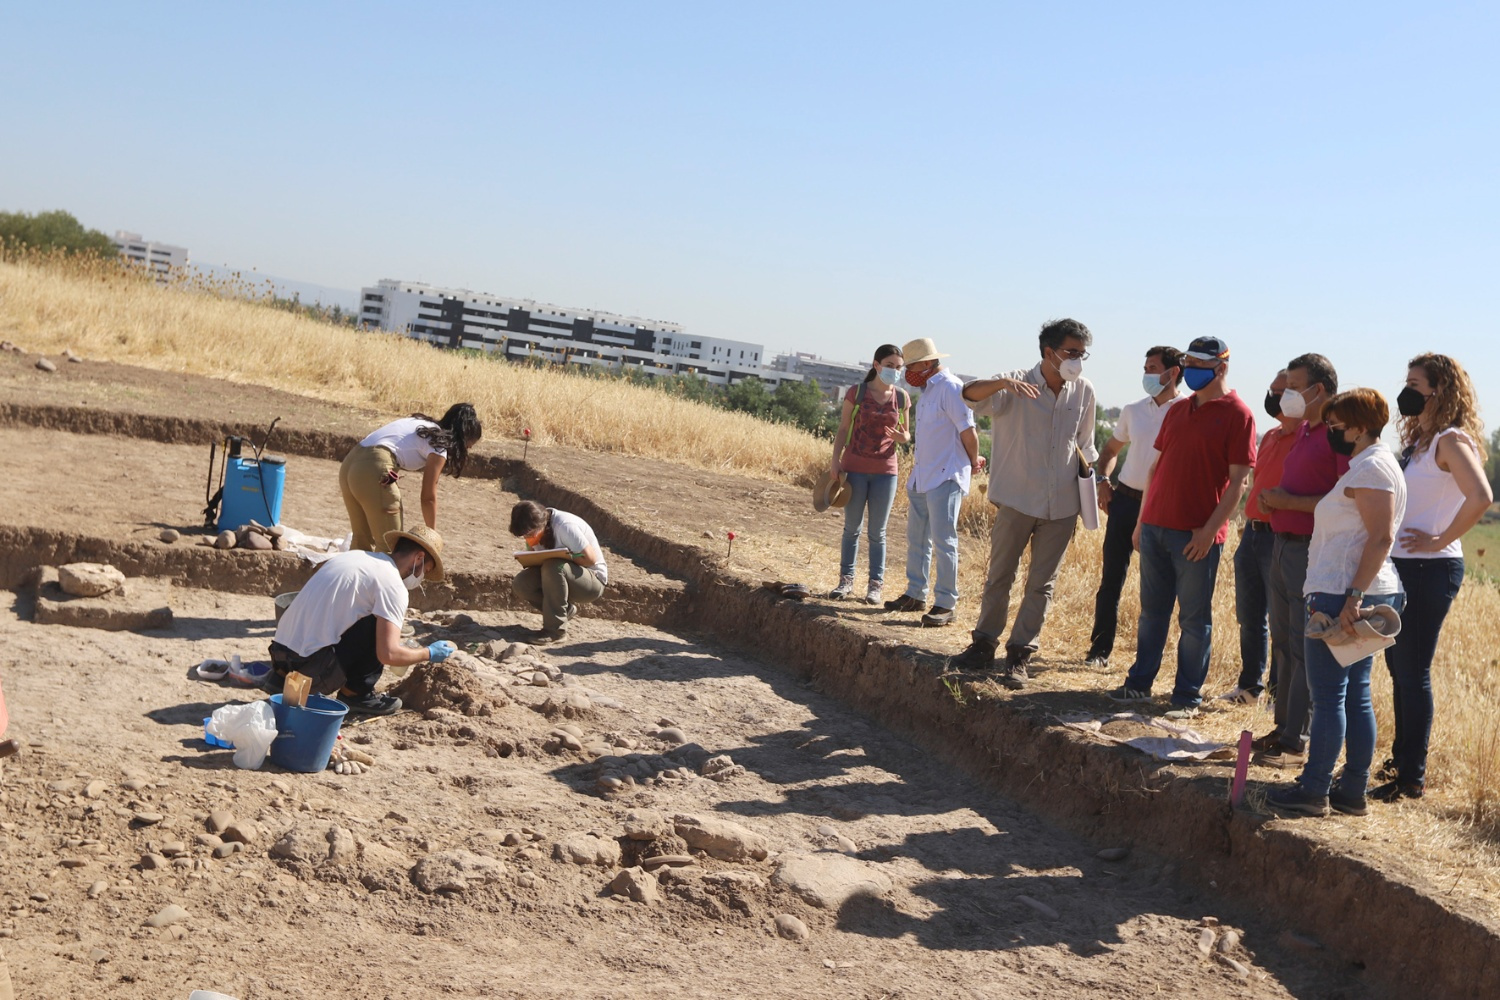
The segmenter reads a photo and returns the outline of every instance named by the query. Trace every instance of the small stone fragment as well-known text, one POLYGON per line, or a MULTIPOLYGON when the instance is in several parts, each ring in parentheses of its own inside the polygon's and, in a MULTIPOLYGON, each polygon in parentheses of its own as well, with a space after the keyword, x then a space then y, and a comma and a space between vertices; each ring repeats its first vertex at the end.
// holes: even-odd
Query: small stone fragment
POLYGON ((1226 954, 1235 950, 1240 945, 1240 934, 1237 930, 1231 929, 1226 929, 1219 941, 1217 946, 1220 953, 1226 954))
POLYGON ((84 796, 91 799, 97 799, 103 796, 108 789, 108 783, 99 779, 94 779, 87 784, 83 790, 84 796))
POLYGON ((167 867, 168 861, 166 857, 158 853, 150 852, 143 855, 140 860, 140 867, 144 870, 157 870, 167 867))
POLYGON ((176 904, 169 904, 144 922, 145 926, 157 928, 167 927, 188 918, 189 914, 184 908, 176 904))
POLYGON ((218 549, 229 549, 233 548, 236 542, 236 535, 234 531, 228 530, 220 532, 214 541, 214 547, 218 549))
POLYGON ((543 687, 549 687, 551 682, 546 673, 541 671, 535 671, 530 675, 529 682, 532 686, 543 687))
POLYGON ((108 961, 109 957, 108 953, 97 947, 90 950, 87 957, 91 963, 96 964, 108 961))
POLYGON ((1099 851, 1096 856, 1098 859, 1109 862, 1113 862, 1122 860, 1129 855, 1129 849, 1124 847, 1116 847, 1114 848, 1107 848, 1099 851))
POLYGON ((721 861, 764 860, 769 852, 769 845, 763 836, 732 822, 711 817, 677 815, 672 819, 676 834, 684 839, 689 847, 702 850, 721 861))
POLYGON ((258 827, 251 821, 234 820, 220 832, 221 839, 227 842, 234 841, 249 845, 255 843, 259 836, 258 827))
POLYGON ((1054 908, 1033 898, 1026 895, 1018 895, 1015 899, 1031 908, 1039 914, 1048 919, 1057 919, 1060 915, 1054 908))
POLYGON ((220 846, 223 842, 221 838, 215 834, 205 833, 199 833, 194 836, 194 841, 197 846, 211 849, 220 846))
POLYGON ((156 825, 162 822, 166 818, 163 814, 155 812, 135 812, 132 816, 132 822, 144 826, 156 825))
POLYGON ((212 856, 217 859, 225 859, 242 850, 244 845, 238 842, 232 842, 228 843, 221 843, 215 846, 212 851, 212 856))
POLYGON ((88 863, 86 859, 76 858, 65 858, 60 861, 61 867, 72 869, 84 867, 88 863))
POLYGON ((32 901, 40 903, 46 903, 51 899, 48 893, 38 891, 29 894, 28 898, 32 901))
POLYGON ((227 810, 219 809, 211 812, 207 820, 207 828, 209 832, 222 835, 225 830, 235 822, 233 814, 227 810))
POLYGON ((40 358, 35 364, 36 368, 45 372, 57 372, 56 364, 46 358, 40 358))
POLYGON ((139 791, 145 788, 149 783, 144 779, 138 778, 130 778, 120 783, 121 787, 128 791, 139 791))
POLYGON ((461 893, 471 887, 498 881, 504 872, 504 865, 499 861, 462 850, 454 850, 429 855, 417 863, 411 871, 412 882, 422 891, 428 893, 461 893))
POLYGON ((579 865, 596 865, 600 867, 613 867, 619 863, 621 856, 620 844, 612 839, 605 839, 590 833, 567 836, 553 845, 553 856, 555 860, 569 862, 579 865))
POLYGON ((1248 978, 1250 974, 1250 968, 1233 958, 1220 953, 1217 957, 1220 962, 1233 971, 1242 978, 1248 978))
POLYGON ((169 858, 175 858, 187 854, 187 849, 185 844, 180 841, 173 841, 162 845, 158 852, 169 858))
POLYGON ((683 731, 679 728, 672 727, 659 730, 655 734, 657 738, 665 742, 677 745, 682 744, 687 742, 687 738, 683 731))
POLYGON ((91 899, 96 899, 108 889, 108 882, 103 880, 97 880, 90 885, 87 890, 87 896, 91 899))
POLYGON ((631 900, 652 905, 659 900, 659 885, 655 876, 646 872, 641 866, 621 870, 610 883, 611 891, 617 894, 628 895, 631 900))
POLYGON ((658 855, 641 860, 641 866, 645 868, 654 868, 666 866, 671 867, 686 867, 698 864, 695 858, 689 855, 658 855))
POLYGON ((649 841, 656 840, 672 831, 672 828, 663 815, 654 810, 629 810, 624 820, 624 835, 630 840, 649 841))
POLYGON ((181 538, 181 534, 178 530, 170 528, 165 528, 159 534, 159 539, 163 542, 169 544, 175 543, 181 538))
POLYGON ((810 932, 807 926, 800 918, 790 914, 778 914, 774 921, 778 934, 784 938, 796 941, 804 941, 809 938, 810 932))
POLYGON ((1197 937, 1197 948, 1202 955, 1209 956, 1212 952, 1214 947, 1216 934, 1211 928, 1203 928, 1199 933, 1197 937))

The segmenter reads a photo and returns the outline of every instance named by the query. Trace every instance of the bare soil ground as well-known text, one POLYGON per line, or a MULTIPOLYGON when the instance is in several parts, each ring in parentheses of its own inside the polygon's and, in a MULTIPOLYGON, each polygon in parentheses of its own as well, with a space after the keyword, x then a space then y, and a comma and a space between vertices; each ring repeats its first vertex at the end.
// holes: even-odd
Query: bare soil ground
MULTIPOLYGON (((1 934, 20 995, 58 996, 90 984, 109 996, 161 997, 204 986, 242 997, 350 995, 643 996, 674 988, 691 996, 1009 996, 1013 995, 1360 996, 1377 989, 1227 900, 1180 886, 1163 860, 1138 850, 1121 863, 1100 863, 1092 846, 1052 828, 781 672, 787 666, 731 651, 708 638, 586 618, 540 661, 564 672, 546 687, 507 686, 484 717, 407 714, 350 730, 378 760, 362 777, 240 771, 201 744, 201 719, 222 702, 253 695, 187 676, 204 656, 261 655, 270 634, 269 600, 178 588, 174 629, 143 636, 32 625, 26 594, 0 620, 0 670, 23 755, 0 766, 4 814, 1 934), (771 857, 733 864, 699 856, 686 874, 663 877, 659 904, 630 903, 604 889, 616 871, 552 859, 553 848, 589 830, 614 843, 630 808, 726 817, 767 836, 771 857), (786 857, 823 850, 846 854, 892 882, 890 891, 831 912, 769 881, 786 857), (623 793, 598 792, 599 762, 547 735, 569 709, 533 710, 582 688, 600 695, 575 720, 585 744, 635 740, 637 784, 623 793), (501 867, 463 892, 422 892, 408 873, 423 857, 462 848, 501 867), (333 864, 274 859, 266 851, 278 837, 310 820, 348 830, 356 850, 333 864), (258 824, 256 843, 224 861, 193 845, 205 814, 222 805, 258 824), (1236 926, 1245 941, 1227 954, 1251 969, 1248 978, 1196 950, 1205 915, 1236 926), (724 752, 746 770, 724 782, 666 774, 724 752), (183 840, 187 865, 142 870, 146 848, 183 840), (160 931, 139 925, 170 902, 188 909, 189 919, 160 931), (811 930, 804 943, 778 936, 772 920, 794 914, 811 930), (666 719, 686 730, 688 749, 650 738, 666 719), (140 826, 137 812, 163 813, 160 824, 140 826)), ((811 516, 804 491, 752 479, 556 448, 531 448, 532 465, 574 480, 594 501, 667 540, 699 547, 704 563, 722 564, 729 529, 738 534, 729 568, 745 578, 818 580, 834 566, 839 519, 811 516)), ((198 525, 208 449, 37 429, 1 428, 0 524, 57 528, 120 539, 198 525)), ((281 414, 288 424, 360 435, 386 418, 271 390, 90 362, 46 375, 20 363, 0 363, 0 401, 243 421, 247 430, 281 414)), ((1330 821, 1315 836, 1491 911, 1495 901, 1457 838, 1403 840, 1400 822, 1376 816, 1359 826, 1330 821)), ((514 483, 444 479, 438 514, 455 571, 508 572, 506 522, 514 483)), ((333 462, 297 456, 290 466, 285 523, 328 536, 346 531, 333 462)), ((871 638, 951 653, 963 644, 959 630, 920 630, 876 610, 828 603, 827 613, 871 638)), ((1018 708, 1106 710, 1061 650, 1018 708)), ((424 629, 470 642, 518 638, 535 616, 477 612, 457 629, 430 615, 424 629)), ((622 583, 661 580, 613 551, 610 569, 622 583)), ((521 441, 495 428, 480 451, 520 457, 521 441)), ((1005 697, 986 681, 958 678, 972 696, 1005 697)))
MULTIPOLYGON (((175 997, 206 987, 248 1000, 301 997, 573 996, 982 997, 1037 996, 1330 997, 1367 995, 1356 973, 1336 971, 1278 943, 1279 930, 1223 900, 1178 887, 1160 860, 1139 852, 1117 863, 936 764, 906 743, 760 663, 691 636, 584 618, 566 643, 524 665, 560 670, 557 682, 538 688, 528 675, 484 689, 470 717, 442 708, 363 723, 345 735, 377 760, 363 776, 240 770, 202 742, 202 719, 221 704, 260 695, 189 675, 200 658, 260 654, 272 631, 269 600, 178 589, 178 625, 160 634, 107 633, 30 624, 24 595, 0 616, 7 698, 24 753, 4 764, 0 929, 19 996, 175 997), (618 869, 556 858, 561 845, 593 832, 627 864, 646 853, 688 853, 671 833, 648 845, 622 839, 629 810, 728 818, 767 838, 769 858, 731 862, 703 856, 661 878, 661 900, 642 904, 607 890, 618 869), (827 910, 772 882, 779 862, 803 854, 851 859, 890 890, 827 910), (559 745, 544 709, 567 698, 585 744, 605 743, 636 784, 608 797, 596 791, 600 762, 559 745), (408 872, 424 858, 465 850, 487 868, 463 890, 423 892, 408 872), (194 840, 220 808, 256 826, 244 851, 220 861, 194 840), (1197 950, 1207 916, 1242 936, 1227 954, 1250 969, 1248 977, 1197 950), (697 774, 707 757, 726 754, 743 770, 720 782, 697 774), (318 850, 276 859, 271 846, 293 829, 318 850), (779 936, 774 919, 794 915, 809 929, 805 942, 779 936), (188 915, 164 929, 142 923, 172 904, 188 915), (176 853, 186 860, 143 869, 143 855, 176 853), (666 722, 684 731, 686 745, 653 737, 666 722), (329 859, 328 829, 345 847, 329 859)), ((521 635, 517 616, 479 613, 476 622, 429 614, 418 632, 473 643, 521 635)))

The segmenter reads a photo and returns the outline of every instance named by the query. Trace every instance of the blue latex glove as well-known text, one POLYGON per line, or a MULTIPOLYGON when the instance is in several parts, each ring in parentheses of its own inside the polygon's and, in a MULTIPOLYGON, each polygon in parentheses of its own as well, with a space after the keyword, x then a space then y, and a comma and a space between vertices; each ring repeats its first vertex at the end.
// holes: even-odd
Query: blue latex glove
POLYGON ((456 651, 456 646, 452 641, 442 640, 430 644, 427 648, 430 662, 441 662, 445 660, 456 651))

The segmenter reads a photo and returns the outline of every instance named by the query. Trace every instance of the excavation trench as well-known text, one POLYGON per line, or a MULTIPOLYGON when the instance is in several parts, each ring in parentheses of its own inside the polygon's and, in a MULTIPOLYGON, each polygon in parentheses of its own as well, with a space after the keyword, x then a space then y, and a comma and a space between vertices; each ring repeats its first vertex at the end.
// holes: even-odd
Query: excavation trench
MULTIPOLYGON (((608 549, 659 575, 614 582, 590 615, 665 628, 702 631, 749 649, 916 743, 981 783, 1102 844, 1126 841, 1175 861, 1181 875, 1256 904, 1287 928, 1303 932, 1396 991, 1415 990, 1427 996, 1500 996, 1500 937, 1481 915, 1459 912, 1423 889, 1401 882, 1362 859, 1330 851, 1313 837, 1226 804, 1224 779, 1153 763, 1132 751, 1102 746, 1079 733, 1051 723, 1053 695, 1042 693, 997 700, 959 699, 943 681, 944 660, 843 622, 823 607, 786 601, 708 561, 701 548, 655 535, 537 469, 512 459, 476 455, 469 474, 503 481, 510 492, 577 513, 593 525, 608 549)), ((40 566, 81 560, 111 562, 129 575, 160 577, 198 588, 269 595, 299 588, 309 570, 289 556, 117 540, 35 526, 0 526, 0 587, 22 587, 40 566)), ((246 429, 215 422, 65 407, 0 405, 0 423, 195 445, 246 429)), ((505 573, 454 572, 442 587, 426 586, 413 603, 422 609, 518 610, 505 573)), ((275 451, 337 461, 353 442, 351 436, 279 428, 275 451)))

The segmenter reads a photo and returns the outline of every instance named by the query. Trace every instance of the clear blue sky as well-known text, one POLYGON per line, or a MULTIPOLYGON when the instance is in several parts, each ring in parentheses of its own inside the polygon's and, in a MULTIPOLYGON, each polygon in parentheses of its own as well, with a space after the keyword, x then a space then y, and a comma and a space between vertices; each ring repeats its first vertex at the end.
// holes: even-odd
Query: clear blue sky
POLYGON ((1233 347, 1231 382, 1257 403, 1273 370, 1304 349, 1329 354, 1346 382, 1397 391, 1409 356, 1430 348, 1459 356, 1500 413, 1500 364, 1494 294, 1500 209, 1500 8, 1492 4, 1192 4, 560 3, 535 4, 12 4, 0 18, 6 53, 0 210, 69 209, 88 225, 189 246, 194 258, 346 289, 394 276, 680 321, 693 331, 857 361, 880 343, 931 334, 965 373, 1031 365, 1040 321, 1068 314, 1089 324, 1097 340, 1087 370, 1108 405, 1135 399, 1143 349, 1215 332, 1233 347))

